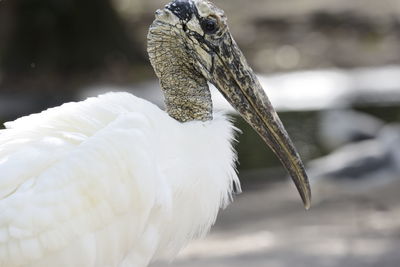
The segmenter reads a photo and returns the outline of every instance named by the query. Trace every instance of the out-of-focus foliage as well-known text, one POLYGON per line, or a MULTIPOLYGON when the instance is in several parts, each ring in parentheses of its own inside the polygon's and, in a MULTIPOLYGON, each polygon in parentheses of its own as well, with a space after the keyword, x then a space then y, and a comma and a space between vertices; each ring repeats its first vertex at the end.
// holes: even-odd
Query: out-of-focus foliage
POLYGON ((1 21, 0 36, 2 41, 0 45, 0 67, 3 78, 0 82, 1 92, 30 91, 52 92, 75 89, 74 80, 81 79, 103 79, 99 74, 107 73, 106 78, 118 80, 117 76, 123 74, 130 76, 125 72, 135 64, 143 64, 145 60, 145 54, 139 49, 134 37, 128 33, 124 23, 109 0, 88 1, 66 0, 61 1, 43 0, 2 0, 0 4, 0 15, 1 21))

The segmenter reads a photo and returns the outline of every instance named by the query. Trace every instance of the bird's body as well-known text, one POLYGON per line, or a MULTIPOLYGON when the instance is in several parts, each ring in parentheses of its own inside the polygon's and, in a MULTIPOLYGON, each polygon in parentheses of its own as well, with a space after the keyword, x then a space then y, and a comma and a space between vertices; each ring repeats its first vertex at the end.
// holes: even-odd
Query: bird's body
POLYGON ((153 104, 126 93, 111 93, 76 103, 71 103, 7 123, 7 130, 0 131, 0 256, 0 266, 86 266, 146 266, 148 262, 162 256, 172 257, 192 238, 206 233, 215 220, 219 208, 227 204, 233 189, 233 184, 238 182, 234 167, 235 154, 232 149, 233 127, 222 115, 218 115, 211 121, 195 121, 182 124, 169 116, 153 104))
POLYGON ((234 188, 240 189, 234 166, 236 157, 231 145, 235 129, 223 115, 213 113, 211 97, 207 81, 213 83, 246 121, 253 127, 276 154, 293 178, 306 207, 310 205, 311 194, 305 170, 298 154, 261 86, 229 32, 224 12, 207 0, 175 0, 158 12, 148 34, 148 51, 150 60, 159 79, 165 97, 166 113, 148 102, 125 93, 108 94, 81 102, 67 104, 5 124, 7 129, 0 131, 0 267, 61 267, 120 267, 143 267, 162 256, 172 257, 190 240, 207 232, 215 220, 220 207, 228 203, 234 188))

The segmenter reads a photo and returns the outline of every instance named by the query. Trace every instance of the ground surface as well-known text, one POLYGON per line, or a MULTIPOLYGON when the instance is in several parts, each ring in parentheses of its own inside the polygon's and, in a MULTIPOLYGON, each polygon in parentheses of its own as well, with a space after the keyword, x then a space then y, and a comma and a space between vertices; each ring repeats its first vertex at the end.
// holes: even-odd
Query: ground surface
POLYGON ((258 190, 245 192, 236 198, 234 204, 220 214, 218 222, 206 239, 195 242, 182 252, 175 262, 170 265, 163 263, 155 264, 151 267, 172 266, 198 267, 202 266, 213 267, 243 266, 252 267, 292 267, 334 267, 338 266, 355 267, 370 267, 375 266, 396 267, 400 266, 400 179, 373 186, 368 181, 359 181, 354 184, 323 182, 314 186, 314 205, 308 212, 303 210, 292 186, 287 183, 279 183, 266 186, 258 190))

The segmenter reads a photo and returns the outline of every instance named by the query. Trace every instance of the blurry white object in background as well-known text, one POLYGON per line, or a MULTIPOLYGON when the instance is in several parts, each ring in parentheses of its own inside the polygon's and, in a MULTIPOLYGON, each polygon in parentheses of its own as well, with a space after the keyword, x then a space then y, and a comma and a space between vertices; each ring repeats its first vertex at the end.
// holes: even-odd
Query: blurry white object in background
POLYGON ((308 172, 312 183, 322 178, 333 178, 360 179, 364 180, 362 184, 367 186, 381 184, 391 180, 400 178, 400 124, 393 124, 384 127, 375 139, 363 141, 358 143, 350 144, 342 147, 336 150, 332 153, 324 157, 309 162, 308 167, 308 172), (365 179, 369 179, 370 183, 365 183, 365 179))
POLYGON ((328 110, 322 112, 319 119, 319 127, 318 135, 320 143, 328 150, 332 150, 350 142, 359 141, 376 137, 378 133, 384 125, 384 122, 370 115, 352 110, 328 110))
MULTIPOLYGON (((351 106, 355 103, 366 103, 371 104, 400 102, 400 66, 389 66, 369 68, 362 68, 351 70, 338 70, 340 69, 302 71, 289 73, 269 75, 260 75, 259 78, 272 103, 277 109, 282 111, 307 110, 314 110, 334 108, 345 108, 351 106)), ((212 93, 216 109, 227 109, 233 112, 233 110, 222 96, 221 96, 213 86, 212 93)))

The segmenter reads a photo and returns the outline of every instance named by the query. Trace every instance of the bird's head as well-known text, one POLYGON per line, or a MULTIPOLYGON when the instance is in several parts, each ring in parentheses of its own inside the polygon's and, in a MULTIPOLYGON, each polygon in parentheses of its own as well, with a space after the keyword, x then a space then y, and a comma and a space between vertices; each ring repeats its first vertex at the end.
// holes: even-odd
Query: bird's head
POLYGON ((156 18, 150 28, 148 38, 148 51, 151 63, 161 83, 166 98, 167 112, 176 119, 183 122, 190 120, 207 120, 212 119, 212 104, 207 81, 215 85, 226 99, 257 132, 275 153, 290 174, 298 190, 306 208, 310 206, 311 192, 307 176, 300 158, 277 114, 268 99, 256 76, 247 63, 242 53, 229 32, 227 21, 223 11, 207 0, 175 0, 156 12, 156 18))

